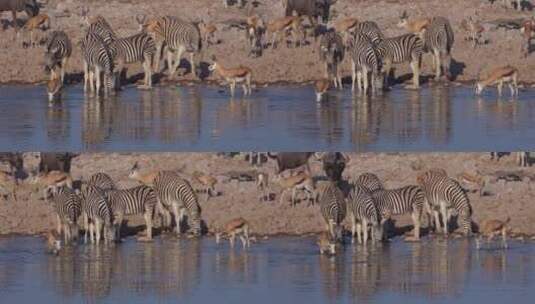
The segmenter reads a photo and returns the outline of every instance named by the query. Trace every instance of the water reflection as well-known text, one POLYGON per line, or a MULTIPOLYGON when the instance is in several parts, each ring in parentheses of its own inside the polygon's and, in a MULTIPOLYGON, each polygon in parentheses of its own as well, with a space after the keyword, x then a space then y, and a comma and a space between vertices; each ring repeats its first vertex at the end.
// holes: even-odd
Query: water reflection
POLYGON ((247 251, 239 249, 230 250, 228 246, 216 246, 212 240, 158 240, 152 243, 125 242, 116 246, 81 246, 68 249, 58 256, 43 255, 41 241, 24 237, 21 242, 9 242, 6 250, 6 241, 0 239, 0 298, 5 300, 16 299, 17 290, 26 290, 25 296, 49 302, 73 301, 82 298, 85 302, 116 301, 137 301, 153 297, 162 301, 183 300, 190 302, 204 302, 231 295, 241 302, 287 302, 296 297, 308 302, 389 302, 389 295, 404 302, 413 299, 455 299, 462 302, 484 299, 491 304, 487 297, 498 289, 512 299, 523 303, 535 295, 535 246, 531 244, 512 243, 511 250, 489 250, 475 251, 474 246, 469 240, 442 240, 407 243, 400 241, 375 247, 348 246, 340 255, 332 258, 318 255, 313 238, 280 238, 257 244, 247 251))
POLYGON ((397 89, 374 97, 352 95, 350 90, 333 91, 325 101, 317 103, 310 87, 283 87, 275 86, 258 90, 253 96, 232 98, 209 86, 177 87, 163 87, 148 91, 143 91, 127 88, 117 96, 106 99, 86 98, 79 87, 69 87, 62 102, 50 108, 40 87, 4 87, 0 96, 0 144, 9 145, 14 150, 48 150, 52 146, 59 150, 113 150, 131 148, 143 150, 179 149, 184 150, 224 150, 229 148, 244 150, 271 150, 275 146, 291 150, 393 150, 397 151, 414 150, 472 149, 495 150, 513 147, 528 150, 535 138, 535 130, 530 126, 535 117, 535 109, 530 102, 534 94, 526 90, 517 101, 475 98, 471 90, 464 88, 444 87, 436 85, 418 91, 397 89))

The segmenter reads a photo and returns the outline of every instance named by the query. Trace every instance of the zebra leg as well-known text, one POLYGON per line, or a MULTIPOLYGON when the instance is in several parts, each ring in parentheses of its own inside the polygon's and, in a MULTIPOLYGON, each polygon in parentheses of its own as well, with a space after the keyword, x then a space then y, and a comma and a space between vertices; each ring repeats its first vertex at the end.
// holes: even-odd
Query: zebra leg
POLYGON ((194 58, 194 54, 192 51, 190 54, 190 62, 191 72, 195 78, 196 77, 197 77, 195 62, 194 58))
POLYGON ((96 80, 96 90, 95 92, 97 96, 100 94, 101 78, 101 71, 100 67, 96 66, 95 68, 96 80))
POLYGON ((362 91, 362 71, 360 70, 358 71, 357 72, 357 85, 359 93, 362 91))
POLYGON ((448 234, 448 213, 446 204, 443 202, 441 202, 440 205, 440 211, 442 218, 443 232, 446 237, 448 234))
POLYGON ((433 51, 433 55, 435 59, 436 62, 435 67, 435 80, 438 81, 440 80, 441 70, 441 60, 440 52, 438 49, 434 49, 433 51))
POLYGON ((101 237, 102 222, 101 219, 97 218, 95 221, 95 232, 96 244, 99 245, 101 237))
POLYGON ((246 238, 242 235, 240 235, 240 241, 241 239, 243 249, 245 249, 247 246, 247 242, 246 238))
POLYGON ((368 235, 368 221, 364 218, 362 221, 362 229, 361 227, 363 234, 363 242, 365 246, 367 245, 368 235))
MULTIPOLYGON (((180 65, 181 58, 184 52, 185 51, 183 47, 179 47, 178 51, 177 49, 175 60, 173 64, 172 68, 170 72, 172 76, 171 75, 171 79, 173 79, 175 74, 176 73, 178 68, 180 65)), ((192 68, 193 70, 193 67, 192 68)))
POLYGON ((420 213, 418 210, 414 210, 411 215, 413 220, 414 226, 414 237, 417 239, 421 238, 420 237, 420 213))
POLYGON ((440 216, 440 215, 439 211, 435 210, 433 210, 434 220, 434 225, 435 233, 440 233, 442 229, 441 227, 440 216))
POLYGON ((147 88, 151 88, 152 86, 152 76, 151 63, 151 59, 149 55, 145 53, 144 57, 144 61, 143 65, 145 77, 144 78, 144 84, 147 88))
POLYGON ((168 49, 167 52, 167 59, 168 77, 171 79, 173 79, 175 70, 174 72, 173 68, 174 64, 173 63, 173 53, 172 51, 168 49))
POLYGON ((363 89, 364 95, 367 95, 368 85, 368 71, 366 67, 364 65, 362 73, 363 75, 363 89))
POLYGON ((356 74, 356 65, 353 59, 351 62, 352 81, 352 84, 351 89, 353 93, 355 88, 356 74))
POLYGON ((183 211, 181 210, 179 210, 178 204, 177 202, 173 202, 172 205, 173 213, 175 220, 176 227, 175 228, 176 233, 179 235, 182 233, 181 229, 181 225, 182 215, 179 213, 183 211))
POLYGON ((356 222, 356 226, 357 240, 359 244, 362 244, 362 223, 357 221, 356 222))
POLYGON ((411 61, 410 65, 413 73, 413 87, 415 88, 419 88, 419 60, 417 59, 412 61, 411 61))
POLYGON ((57 223, 56 230, 59 235, 61 235, 62 229, 62 222, 59 215, 56 215, 57 223))
POLYGON ((352 228, 351 229, 351 238, 352 244, 354 243, 355 239, 356 227, 356 223, 354 215, 351 212, 350 216, 350 220, 352 228))

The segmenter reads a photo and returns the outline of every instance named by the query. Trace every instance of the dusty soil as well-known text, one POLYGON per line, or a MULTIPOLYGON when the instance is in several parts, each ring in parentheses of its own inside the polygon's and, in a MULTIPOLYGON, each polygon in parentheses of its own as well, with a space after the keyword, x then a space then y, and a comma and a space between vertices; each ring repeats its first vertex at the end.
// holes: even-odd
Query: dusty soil
MULTIPOLYGON (((223 59, 225 65, 230 66, 241 64, 249 66, 254 70, 254 81, 261 83, 286 82, 305 82, 321 78, 323 74, 323 68, 318 62, 316 48, 311 38, 309 45, 298 48, 287 48, 283 45, 275 50, 266 50, 260 58, 247 57, 248 50, 244 32, 236 29, 224 29, 225 22, 231 19, 242 19, 247 15, 247 11, 233 6, 225 10, 221 1, 207 0, 156 0, 148 1, 132 0, 110 1, 50 0, 46 10, 53 16, 65 16, 52 18, 52 29, 64 29, 75 42, 79 40, 82 32, 80 18, 77 14, 83 4, 88 4, 91 9, 90 15, 99 14, 107 18, 119 35, 127 35, 137 32, 137 24, 133 16, 139 13, 144 13, 150 16, 161 15, 172 15, 191 20, 203 19, 218 26, 218 38, 222 43, 206 48, 201 60, 206 61, 214 54, 223 59)), ((485 21, 501 18, 514 18, 531 16, 532 12, 527 11, 521 12, 503 8, 498 3, 491 5, 487 0, 410 0, 391 0, 371 1, 340 0, 330 9, 334 20, 346 16, 354 16, 364 20, 372 20, 377 22, 387 36, 394 36, 405 31, 396 27, 400 12, 405 9, 413 16, 445 16, 450 19, 454 28, 456 39, 452 55, 454 59, 452 70, 459 81, 474 80, 481 69, 485 70, 500 64, 512 64, 519 68, 521 81, 532 83, 535 77, 533 55, 525 59, 520 57, 521 36, 519 30, 489 30, 483 34, 490 42, 474 50, 470 42, 464 41, 464 35, 460 27, 461 20, 473 14, 477 10, 481 19, 485 21)), ((45 80, 46 76, 42 67, 42 48, 22 48, 21 43, 14 41, 14 30, 7 26, 11 14, 5 13, 1 17, 4 30, 0 32, 0 65, 2 69, 0 76, 0 83, 16 82, 35 83, 45 80)), ((259 6, 255 9, 266 21, 283 15, 282 0, 261 0, 259 6)), ((80 50, 76 47, 69 69, 72 81, 80 81, 80 50)), ((423 76, 431 74, 430 55, 424 58, 423 76)), ((128 75, 138 74, 142 71, 140 65, 132 65, 128 75)), ((405 74, 409 68, 405 65, 398 66, 398 75, 405 74)), ((344 64, 344 74, 349 76, 348 65, 344 64)), ((188 80, 194 79, 189 73, 182 78, 188 80)))
MULTIPOLYGON (((137 184, 128 178, 128 171, 135 161, 139 161, 141 168, 156 169, 179 170, 187 179, 194 170, 209 172, 219 180, 216 189, 219 195, 206 202, 204 194, 200 194, 200 201, 203 212, 202 217, 211 231, 233 218, 241 216, 250 221, 254 233, 263 235, 312 233, 322 230, 324 226, 318 206, 308 206, 304 201, 291 208, 289 201, 279 205, 280 188, 274 184, 270 188, 275 197, 273 201, 259 202, 260 193, 252 182, 229 181, 224 175, 230 171, 243 171, 256 170, 273 173, 276 165, 272 160, 258 168, 253 167, 241 157, 225 158, 218 156, 214 153, 175 153, 131 154, 103 153, 101 154, 83 154, 73 159, 72 174, 75 179, 86 178, 97 172, 106 172, 115 179, 120 187, 129 187, 137 184)), ((505 156, 498 162, 490 161, 488 153, 447 153, 393 154, 372 153, 368 154, 350 154, 351 160, 344 172, 344 179, 355 177, 364 172, 373 172, 383 180, 387 188, 391 188, 415 183, 415 178, 418 170, 433 167, 444 167, 451 177, 463 172, 473 174, 477 171, 489 181, 484 190, 487 195, 481 196, 476 193, 468 194, 474 211, 473 220, 476 224, 486 219, 504 219, 511 216, 511 228, 513 233, 535 235, 535 206, 532 201, 535 194, 535 167, 521 168, 517 166, 512 156, 505 156), (520 181, 506 182, 495 178, 505 172, 520 176, 520 181)), ((55 219, 52 207, 41 199, 41 192, 36 192, 33 186, 22 183, 17 193, 18 201, 0 199, 0 234, 35 234, 53 227, 55 219)), ((313 174, 319 179, 324 175, 319 162, 314 160, 311 164, 313 174)), ((410 215, 397 217, 395 226, 404 226, 410 224, 410 215)), ((129 226, 144 224, 141 216, 129 218, 129 226)))

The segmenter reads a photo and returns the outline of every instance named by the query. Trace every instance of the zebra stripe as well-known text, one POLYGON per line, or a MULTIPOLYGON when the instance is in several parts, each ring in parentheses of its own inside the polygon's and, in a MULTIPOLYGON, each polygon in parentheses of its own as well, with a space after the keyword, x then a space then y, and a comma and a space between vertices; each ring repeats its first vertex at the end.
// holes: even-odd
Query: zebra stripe
POLYGON ((457 217, 458 224, 464 234, 468 235, 472 232, 471 225, 471 221, 472 209, 467 196, 460 184, 456 181, 448 177, 439 171, 429 171, 418 177, 418 180, 425 194, 428 203, 435 217, 435 223, 438 227, 442 226, 442 230, 444 234, 448 234, 448 223, 450 216, 450 210, 452 209, 457 213, 457 217), (443 223, 440 225, 438 209, 442 216, 443 223))
POLYGON ((381 224, 383 224, 393 215, 400 215, 408 213, 411 213, 414 225, 414 236, 419 240, 420 230, 420 219, 425 198, 424 193, 420 187, 416 186, 406 186, 401 188, 388 190, 383 189, 373 192, 372 195, 381 218, 381 224))
POLYGON ((60 187, 57 192, 57 194, 53 196, 52 200, 57 218, 57 231, 59 235, 63 230, 64 238, 66 243, 72 241, 73 232, 76 237, 77 235, 77 221, 81 213, 81 197, 68 187, 60 187))
POLYGON ((116 185, 112 178, 107 174, 106 173, 98 172, 100 173, 93 174, 89 179, 87 182, 87 186, 88 185, 94 186, 106 191, 106 190, 110 190, 117 189, 116 185))
MULTIPOLYGON (((171 16, 167 16, 160 19, 154 30, 158 36, 162 37, 167 47, 168 61, 168 65, 171 79, 179 66, 181 57, 184 52, 190 53, 190 64, 193 75, 196 76, 196 72, 194 58, 194 54, 200 52, 202 48, 202 41, 198 27, 194 24, 171 16), (175 59, 173 63, 172 56, 175 55, 175 59)), ((157 50, 161 50, 161 45, 159 45, 157 50)))
POLYGON ((381 64, 376 51, 371 41, 364 35, 357 32, 354 37, 349 39, 347 47, 350 53, 351 59, 352 81, 352 91, 354 91, 355 81, 358 80, 358 90, 361 91, 363 87, 365 95, 367 93, 368 85, 368 72, 371 72, 372 77, 371 81, 372 91, 374 94, 376 91, 376 85, 381 83, 380 74, 381 64), (362 77, 363 79, 363 83, 361 83, 362 77))
POLYGON ((451 57, 450 53, 454 42, 454 32, 448 19, 443 17, 434 17, 423 35, 424 47, 424 52, 432 52, 434 57, 435 72, 435 76, 438 80, 441 74, 441 67, 442 67, 446 76, 450 77, 450 67, 451 57))
POLYGON ((114 87, 113 71, 114 69, 113 60, 109 49, 103 40, 97 35, 89 31, 86 36, 82 39, 81 48, 84 66, 84 90, 87 90, 87 81, 91 82, 91 88, 93 88, 93 82, 90 72, 94 72, 96 76, 96 88, 95 92, 99 93, 100 87, 100 72, 104 71, 105 95, 114 87))
POLYGON ((388 78, 393 64, 397 64, 406 62, 410 62, 413 73, 413 83, 415 87, 419 87, 419 68, 424 48, 424 43, 416 34, 406 34, 399 36, 385 39, 377 44, 376 49, 384 65, 384 69, 387 86, 388 84, 388 78))
POLYGON ((152 219, 156 204, 157 204, 157 197, 155 191, 151 188, 147 186, 140 186, 124 190, 110 190, 106 192, 110 208, 113 214, 114 224, 118 229, 115 230, 117 236, 120 237, 120 229, 124 216, 127 215, 143 214, 147 228, 147 236, 150 240, 152 237, 152 219))
POLYGON ((348 200, 348 212, 351 220, 352 228, 352 241, 354 244, 355 231, 357 234, 359 243, 367 243, 368 235, 368 224, 372 224, 372 241, 375 242, 377 234, 379 230, 378 212, 371 194, 369 190, 363 185, 356 183, 349 195, 348 200), (362 232, 362 238, 361 235, 361 230, 362 232))
POLYGON ((107 244, 112 238, 113 233, 112 230, 112 220, 111 213, 105 193, 102 189, 92 185, 88 185, 82 192, 82 202, 81 209, 84 220, 84 224, 85 234, 84 239, 87 243, 87 234, 89 233, 92 242, 95 242, 95 237, 97 245, 100 241, 101 231, 104 227, 104 239, 107 244))
POLYGON ((123 65, 138 62, 142 62, 145 74, 145 85, 151 88, 152 84, 151 80, 152 74, 152 62, 156 52, 156 45, 154 39, 146 33, 139 33, 128 37, 117 39, 110 44, 110 51, 113 58, 114 58, 118 65, 116 69, 118 72, 122 72, 123 65))
POLYGON ((99 15, 95 17, 94 21, 90 24, 86 32, 86 33, 90 33, 94 34, 98 36, 103 40, 106 45, 110 45, 113 41, 117 40, 117 36, 110 25, 105 18, 99 15))
POLYGON ((334 182, 328 182, 328 184, 320 190, 320 192, 318 200, 320 205, 320 209, 327 226, 327 228, 333 239, 341 239, 341 222, 345 219, 346 213, 346 207, 345 198, 343 193, 334 182))
POLYGON ((375 174, 371 173, 363 173, 356 179, 355 184, 357 184, 367 189, 368 191, 372 192, 383 189, 384 188, 382 183, 378 177, 375 174))
POLYGON ((365 21, 357 24, 354 28, 354 33, 363 35, 369 39, 374 45, 376 45, 381 42, 384 38, 384 36, 378 25, 374 22, 370 21, 365 21))
POLYGON ((181 226, 184 216, 187 214, 193 234, 197 236, 201 234, 201 209, 199 205, 197 196, 195 192, 188 181, 182 178, 176 173, 169 171, 161 171, 156 177, 154 181, 154 187, 161 205, 168 209, 171 209, 174 215, 176 224, 176 233, 181 234, 181 226))

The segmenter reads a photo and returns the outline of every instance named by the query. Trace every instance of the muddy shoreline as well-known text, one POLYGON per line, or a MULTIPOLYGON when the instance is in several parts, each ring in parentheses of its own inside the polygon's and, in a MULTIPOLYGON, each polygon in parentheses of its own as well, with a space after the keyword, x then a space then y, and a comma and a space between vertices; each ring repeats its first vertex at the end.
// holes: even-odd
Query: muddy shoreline
MULTIPOLYGON (((304 201, 291 208, 289 201, 279 203, 280 188, 274 184, 270 190, 275 199, 264 203, 259 200, 261 193, 256 188, 254 182, 240 182, 228 179, 225 175, 231 171, 246 171, 255 170, 273 174, 276 165, 272 160, 260 167, 253 167, 246 161, 238 157, 232 158, 224 158, 211 153, 84 153, 73 159, 71 172, 75 179, 86 178, 97 172, 107 172, 118 184, 121 189, 138 185, 135 181, 128 179, 128 171, 137 160, 142 168, 158 170, 177 170, 187 178, 195 171, 210 173, 219 180, 215 190, 221 194, 207 201, 204 193, 198 194, 204 220, 210 233, 234 217, 245 217, 251 224, 253 233, 260 236, 293 235, 303 235, 320 232, 324 227, 318 204, 309 207, 304 201)), ((484 188, 486 195, 480 196, 476 193, 468 193, 474 211, 472 219, 476 225, 486 219, 504 219, 509 216, 512 220, 510 226, 513 235, 528 239, 535 235, 535 206, 532 202, 535 192, 535 167, 521 168, 517 166, 514 156, 504 156, 499 162, 491 161, 488 153, 371 153, 357 154, 350 154, 351 160, 344 172, 344 179, 353 178, 364 172, 373 172, 383 180, 387 188, 394 188, 415 183, 417 172, 423 168, 438 167, 445 168, 450 176, 457 176, 464 173, 477 174, 488 180, 484 188), (506 181, 500 177, 506 172, 520 177, 516 181, 506 181)), ((18 201, 0 198, 0 235, 35 235, 54 227, 55 218, 52 206, 41 199, 42 194, 32 186, 22 183, 17 192, 18 201)), ((320 181, 324 175, 319 161, 311 161, 312 174, 320 181)), ((411 223, 410 216, 400 216, 395 218, 396 227, 408 227, 411 223)), ((144 224, 141 216, 127 218, 129 227, 139 227, 144 224)), ((192 182, 194 188, 199 188, 198 184, 192 182)))
MULTIPOLYGON (((261 57, 253 58, 248 56, 248 48, 243 30, 226 28, 230 20, 243 20, 247 15, 247 9, 241 9, 234 6, 224 9, 220 1, 205 0, 191 1, 187 0, 121 1, 111 1, 49 0, 44 11, 52 16, 52 29, 63 29, 74 42, 74 52, 67 69, 75 83, 79 81, 81 70, 80 50, 76 45, 82 34, 81 22, 78 13, 83 5, 90 6, 90 15, 100 14, 107 19, 120 37, 136 33, 137 25, 134 16, 141 13, 151 16, 160 15, 172 15, 193 21, 203 20, 216 25, 219 43, 206 48, 197 60, 206 63, 212 55, 223 58, 226 66, 246 65, 253 69, 253 81, 258 86, 269 84, 304 84, 323 77, 323 67, 318 61, 317 47, 311 38, 308 44, 297 48, 288 48, 283 45, 274 50, 266 49, 261 57)), ((452 0, 447 2, 438 0, 416 0, 361 1, 339 0, 331 8, 332 21, 349 16, 377 22, 387 37, 398 35, 406 31, 396 27, 400 11, 407 10, 411 16, 447 16, 451 21, 456 37, 452 53, 453 60, 452 69, 456 82, 473 83, 479 73, 499 64, 515 65, 519 70, 519 80, 527 87, 535 83, 535 73, 533 55, 525 59, 520 55, 522 40, 519 30, 488 29, 483 34, 488 43, 473 49, 471 42, 464 39, 465 35, 460 26, 462 20, 474 15, 477 10, 479 20, 485 22, 503 18, 529 18, 532 13, 528 11, 519 12, 478 0, 452 0)), ((0 78, 0 84, 33 84, 43 82, 47 77, 42 67, 43 57, 41 48, 22 48, 21 42, 14 42, 14 29, 8 25, 12 16, 5 13, 0 16, 3 26, 0 42, 0 64, 3 68, 0 78)), ((254 11, 268 21, 283 15, 282 0, 263 0, 254 11)), ((422 69, 423 80, 431 75, 431 57, 425 54, 422 69)), ((142 70, 139 64, 129 65, 127 75, 136 79, 142 70)), ((404 80, 408 71, 408 65, 396 65, 396 75, 404 80)), ((199 82, 188 72, 176 83, 199 82)), ((343 75, 350 76, 347 58, 342 66, 343 75)), ((213 74, 205 80, 218 79, 213 74)))

